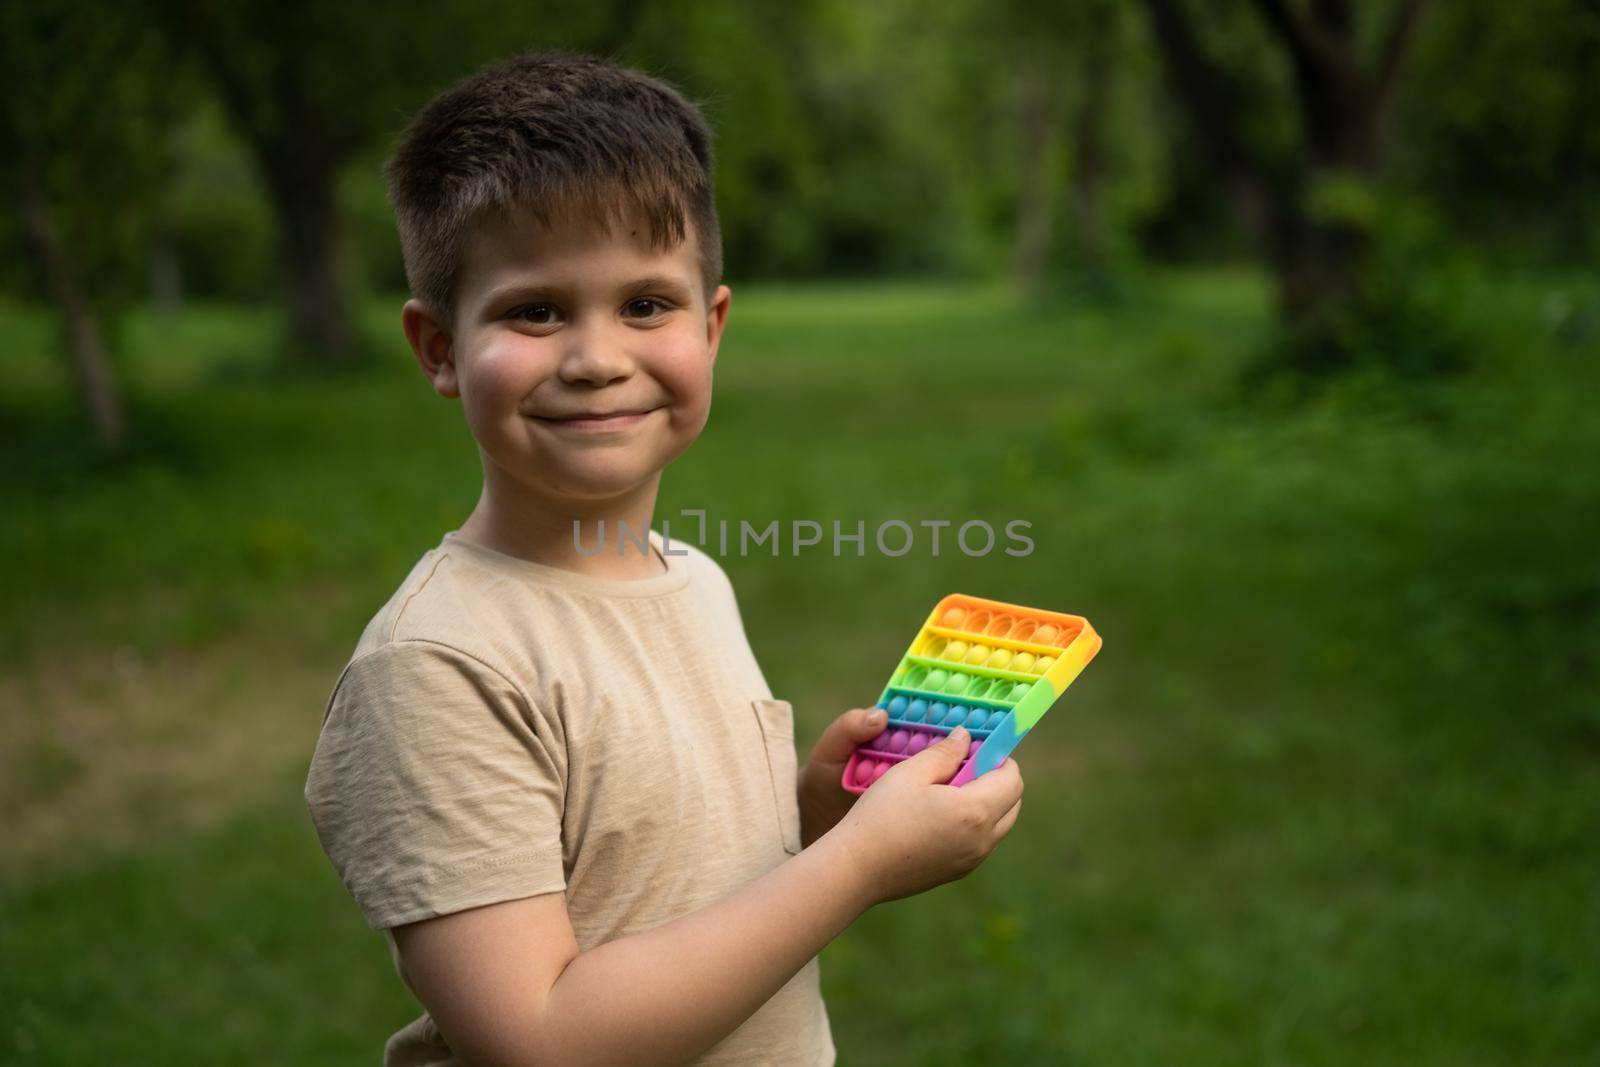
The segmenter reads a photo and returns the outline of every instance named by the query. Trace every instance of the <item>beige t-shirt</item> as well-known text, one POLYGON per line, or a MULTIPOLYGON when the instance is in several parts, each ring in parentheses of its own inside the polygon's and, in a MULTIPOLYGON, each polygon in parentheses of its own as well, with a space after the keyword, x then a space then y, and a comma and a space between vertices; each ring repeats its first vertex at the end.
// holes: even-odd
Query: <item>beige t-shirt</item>
MULTIPOLYGON (((631 582, 592 578, 510 557, 450 534, 423 558, 366 629, 330 699, 304 792, 321 844, 373 930, 383 929, 403 980, 392 926, 496 902, 562 890, 580 951, 646 930, 718 901, 800 851, 792 709, 772 696, 747 642, 731 586, 718 564, 694 547, 673 543, 665 574, 631 582)), ((749 1020, 694 1063, 831 1065, 836 1058, 814 958, 749 1020)), ((389 1039, 385 1067, 458 1063, 426 1013, 389 1039)))

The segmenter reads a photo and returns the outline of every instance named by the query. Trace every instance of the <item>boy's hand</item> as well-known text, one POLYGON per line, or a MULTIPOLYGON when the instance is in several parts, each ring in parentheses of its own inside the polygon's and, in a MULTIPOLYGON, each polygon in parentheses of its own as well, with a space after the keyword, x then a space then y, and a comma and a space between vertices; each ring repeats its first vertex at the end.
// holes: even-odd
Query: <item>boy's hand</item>
POLYGON ((847 712, 837 718, 823 731, 799 777, 798 797, 801 819, 802 845, 808 846, 834 826, 858 799, 841 785, 845 766, 856 747, 878 736, 887 726, 887 714, 880 708, 858 709, 847 712))
POLYGON ((970 735, 960 726, 939 742, 894 766, 865 793, 835 829, 845 854, 853 859, 871 899, 880 902, 908 896, 960 878, 978 866, 1009 832, 1020 812, 1023 783, 1017 764, 1009 759, 991 771, 958 788, 944 784, 957 772, 970 747, 970 735))

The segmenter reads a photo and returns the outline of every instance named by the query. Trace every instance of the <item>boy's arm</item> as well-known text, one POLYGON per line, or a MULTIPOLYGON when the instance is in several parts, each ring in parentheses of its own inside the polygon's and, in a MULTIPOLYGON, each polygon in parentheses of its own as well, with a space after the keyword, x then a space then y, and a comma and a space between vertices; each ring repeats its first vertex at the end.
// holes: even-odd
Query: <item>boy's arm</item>
POLYGON ((863 875, 837 839, 822 841, 722 901, 650 931, 579 952, 561 892, 468 910, 394 929, 410 983, 457 1055, 475 1067, 563 1064, 667 1064, 684 1062, 735 1030, 872 903, 863 875))
POLYGON ((551 1064, 663 1064, 684 1062, 732 1032, 868 907, 961 877, 982 862, 1016 822, 1023 784, 1013 761, 959 789, 944 786, 967 753, 969 737, 961 730, 894 767, 856 804, 838 826, 802 852, 728 897, 662 926, 579 952, 560 892, 482 907, 394 928, 408 981, 459 1058, 477 1067, 527 1067, 551 1064))

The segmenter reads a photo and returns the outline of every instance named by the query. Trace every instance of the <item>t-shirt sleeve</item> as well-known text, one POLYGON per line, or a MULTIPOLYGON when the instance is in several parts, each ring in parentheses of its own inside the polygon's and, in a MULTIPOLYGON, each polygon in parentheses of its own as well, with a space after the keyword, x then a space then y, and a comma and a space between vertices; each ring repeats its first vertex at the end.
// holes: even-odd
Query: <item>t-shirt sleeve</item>
POLYGON ((381 929, 474 907, 565 888, 561 833, 566 771, 564 738, 501 673, 467 653, 433 642, 409 640, 391 643, 359 656, 344 672, 330 700, 308 774, 305 797, 320 843, 372 929, 381 929))

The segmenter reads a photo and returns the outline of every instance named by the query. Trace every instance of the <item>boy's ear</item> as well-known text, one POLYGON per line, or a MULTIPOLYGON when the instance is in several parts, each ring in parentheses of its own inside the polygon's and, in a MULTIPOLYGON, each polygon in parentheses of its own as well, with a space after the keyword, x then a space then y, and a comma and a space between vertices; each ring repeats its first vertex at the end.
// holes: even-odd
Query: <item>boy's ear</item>
POLYGON ((714 363, 725 327, 731 302, 731 291, 727 285, 720 285, 712 296, 707 308, 707 329, 710 358, 714 363))
POLYGON ((460 391, 451 335, 423 302, 414 298, 407 301, 402 310, 402 325, 407 339, 424 374, 439 394, 451 398, 460 397, 460 391))

